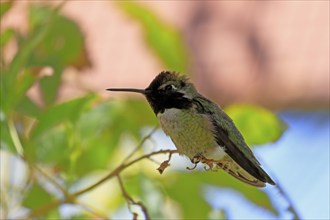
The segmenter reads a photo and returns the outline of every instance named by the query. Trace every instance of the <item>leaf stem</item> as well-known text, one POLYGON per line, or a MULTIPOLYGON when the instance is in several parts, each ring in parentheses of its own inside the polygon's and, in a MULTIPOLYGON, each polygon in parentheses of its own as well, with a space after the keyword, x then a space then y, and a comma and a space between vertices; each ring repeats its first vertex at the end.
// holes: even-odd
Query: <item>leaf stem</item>
POLYGON ((11 118, 8 118, 8 124, 9 132, 13 142, 15 148, 18 154, 22 157, 23 157, 24 152, 23 147, 21 143, 16 129, 13 121, 11 118))

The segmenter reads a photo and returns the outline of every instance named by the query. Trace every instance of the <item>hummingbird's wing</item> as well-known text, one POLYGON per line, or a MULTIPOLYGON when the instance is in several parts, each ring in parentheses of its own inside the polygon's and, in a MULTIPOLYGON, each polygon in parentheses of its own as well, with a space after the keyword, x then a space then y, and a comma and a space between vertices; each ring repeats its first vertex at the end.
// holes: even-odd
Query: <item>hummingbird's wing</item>
POLYGON ((193 99, 196 109, 199 113, 208 115, 213 125, 214 129, 213 133, 216 140, 219 146, 223 146, 224 150, 233 161, 239 166, 232 170, 227 168, 227 172, 237 178, 252 185, 257 186, 262 186, 265 184, 258 183, 257 179, 258 180, 264 183, 269 183, 275 185, 274 181, 270 178, 268 174, 260 167, 260 164, 253 154, 251 150, 245 142, 244 138, 234 124, 230 117, 214 103, 202 96, 198 96, 193 99), (243 169, 246 172, 240 172, 239 168, 243 169), (249 178, 250 175, 255 178, 249 178))

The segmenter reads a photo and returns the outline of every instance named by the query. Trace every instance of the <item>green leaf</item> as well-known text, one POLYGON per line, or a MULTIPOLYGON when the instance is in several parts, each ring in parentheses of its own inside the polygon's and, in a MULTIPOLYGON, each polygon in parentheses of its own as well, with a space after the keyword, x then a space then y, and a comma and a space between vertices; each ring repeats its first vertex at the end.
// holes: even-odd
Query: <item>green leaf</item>
MULTIPOLYGON (((8 68, 3 73, 6 77, 4 81, 3 82, 3 87, 4 87, 3 91, 7 94, 11 93, 15 88, 13 86, 16 79, 16 77, 19 73, 21 69, 22 69, 26 66, 29 59, 30 59, 31 55, 39 44, 43 42, 46 35, 50 28, 50 25, 43 25, 45 26, 34 31, 33 36, 29 38, 29 40, 24 41, 20 46, 18 51, 15 55, 13 59, 8 68)), ((57 10, 53 10, 49 15, 48 19, 46 19, 45 23, 49 22, 54 16, 57 12, 57 10)))
POLYGON ((29 97, 25 95, 19 101, 15 107, 15 111, 19 113, 20 114, 30 116, 36 118, 41 115, 41 110, 29 97))
POLYGON ((54 164, 72 180, 85 175, 93 171, 107 168, 113 154, 117 148, 121 135, 125 133, 130 134, 139 140, 141 127, 156 122, 154 115, 144 100, 129 100, 122 102, 106 102, 100 103, 93 108, 84 110, 84 106, 88 105, 93 99, 93 95, 90 99, 86 97, 70 101, 54 106, 37 116, 39 121, 32 133, 32 141, 25 150, 31 159, 40 162, 50 164, 54 164))
POLYGON ((31 209, 35 209, 40 207, 50 202, 52 198, 52 196, 42 187, 38 184, 34 183, 32 187, 28 192, 25 197, 23 201, 23 206, 24 206, 31 209))
MULTIPOLYGON (((18 76, 22 69, 28 66, 27 64, 29 59, 31 59, 32 54, 38 46, 40 44, 44 41, 46 35, 50 28, 50 25, 47 25, 48 23, 54 16, 57 12, 57 10, 52 10, 48 17, 44 21, 46 25, 38 29, 33 32, 33 36, 27 40, 22 42, 19 46, 18 52, 15 55, 12 61, 7 68, 5 68, 3 72, 1 72, 2 81, 1 92, 5 94, 15 94, 17 89, 15 82, 16 82, 18 76)), ((11 106, 6 106, 2 109, 7 113, 11 111, 11 106)))
POLYGON ((12 139, 10 133, 7 121, 3 119, 5 118, 2 117, 5 117, 3 112, 0 112, 0 116, 1 120, 0 124, 1 128, 0 136, 1 134, 0 147, 1 150, 6 150, 15 153, 17 153, 12 139))
POLYGON ((147 100, 141 99, 126 99, 119 107, 120 117, 122 121, 123 119, 123 126, 125 126, 125 129, 129 129, 130 130, 132 134, 136 134, 139 139, 140 137, 140 129, 144 126, 154 126, 158 123, 156 118, 150 107, 146 101, 147 100))
POLYGON ((176 173, 178 174, 173 176, 164 178, 163 182, 166 192, 170 198, 177 202, 179 205, 183 214, 183 219, 207 219, 208 215, 212 209, 208 203, 207 203, 203 197, 202 190, 203 179, 198 179, 197 175, 193 175, 182 173, 176 173))
POLYGON ((246 141, 249 145, 259 145, 264 144, 278 140, 286 129, 286 125, 273 113, 263 108, 255 106, 249 105, 232 105, 224 109, 226 113, 232 118, 235 124, 241 132, 244 137, 246 141))
POLYGON ((122 133, 127 133, 131 135, 139 140, 141 137, 141 133, 140 135, 141 129, 145 126, 153 126, 157 124, 156 118, 150 107, 146 101, 142 99, 128 99, 125 100, 110 102, 106 105, 107 110, 104 109, 105 113, 102 113, 102 119, 98 120, 101 125, 103 124, 102 121, 108 123, 109 133, 112 133, 119 137, 122 133))
POLYGON ((109 150, 109 153, 111 153, 117 145, 119 141, 122 130, 116 128, 120 125, 120 123, 117 118, 118 110, 109 102, 103 102, 105 103, 100 103, 92 109, 83 113, 75 125, 75 130, 79 140, 81 144, 84 149, 95 148, 96 144, 99 147, 103 147, 109 150))
POLYGON ((38 44, 34 51, 31 54, 28 61, 28 66, 51 66, 54 70, 53 75, 45 77, 40 81, 40 85, 41 93, 46 104, 52 104, 56 99, 58 91, 61 81, 61 77, 63 70, 66 66, 72 66, 79 69, 90 65, 85 48, 83 35, 77 24, 72 20, 58 14, 54 15, 48 24, 44 22, 49 18, 49 14, 54 10, 49 7, 42 5, 31 5, 29 17, 30 25, 30 36, 25 41, 29 41, 33 38, 40 28, 45 28, 45 25, 49 25, 49 29, 45 35, 42 43, 38 44))
POLYGON ((89 174, 93 171, 97 170, 106 169, 108 165, 110 157, 111 157, 111 152, 114 150, 106 144, 104 140, 95 140, 91 145, 87 147, 87 149, 79 150, 81 151, 79 156, 77 160, 75 161, 76 165, 74 166, 74 170, 72 170, 72 172, 75 176, 80 177, 89 174))
POLYGON ((81 176, 97 169, 103 169, 107 167, 113 153, 117 148, 120 139, 123 134, 129 134, 136 138, 136 140, 140 140, 141 136, 140 131, 142 127, 149 125, 154 125, 156 122, 155 116, 148 105, 145 100, 134 100, 129 100, 118 102, 108 102, 100 103, 92 109, 83 113, 75 125, 75 131, 81 147, 79 148, 80 153, 76 162, 75 174, 81 176))
POLYGON ((0 3, 0 19, 7 11, 8 13, 8 11, 12 6, 12 1, 6 1, 8 2, 4 2, 0 3))
POLYGON ((52 104, 56 99, 58 94, 58 90, 61 83, 61 81, 62 69, 58 70, 56 70, 53 75, 43 77, 40 81, 39 87, 41 91, 42 97, 44 102, 48 105, 52 104))
POLYGON ((15 36, 15 30, 10 28, 5 30, 0 34, 0 47, 2 51, 3 49, 8 42, 15 36))
POLYGON ((45 22, 54 9, 47 6, 38 4, 32 4, 29 12, 30 30, 30 37, 34 37, 35 32, 40 28, 45 28, 45 25, 51 26, 45 35, 44 41, 38 45, 31 55, 29 62, 30 65, 48 65, 52 66, 56 69, 60 69, 64 66, 71 65, 78 68, 87 66, 89 65, 84 43, 84 37, 78 25, 72 20, 57 13, 53 17, 47 25, 45 22))
POLYGON ((40 120, 34 129, 32 134, 32 138, 34 138, 38 136, 44 132, 45 131, 58 124, 62 122, 69 121, 74 121, 78 119, 81 113, 85 110, 84 107, 85 107, 92 102, 91 101, 95 99, 97 97, 93 94, 91 94, 80 98, 74 99, 54 106, 50 108, 44 112, 36 119, 40 120))
POLYGON ((30 142, 25 144, 25 152, 27 156, 31 161, 35 161, 39 163, 51 164, 55 165, 61 169, 65 169, 69 163, 70 149, 68 143, 69 138, 66 134, 64 128, 59 128, 55 128, 47 129, 41 136, 30 142))
POLYGON ((156 54, 168 69, 175 70, 181 72, 187 73, 188 67, 188 54, 182 38, 178 31, 173 27, 165 23, 158 18, 153 12, 142 6, 137 3, 130 1, 120 2, 119 5, 123 10, 141 24, 147 41, 156 54))
POLYGON ((91 109, 82 113, 79 119, 76 124, 75 128, 79 135, 80 136, 85 140, 101 134, 105 131, 113 124, 114 118, 114 108, 113 103, 107 102, 102 102, 104 103, 99 103, 91 109))
POLYGON ((30 69, 25 69, 23 72, 18 75, 16 80, 14 83, 13 88, 14 88, 11 93, 6 94, 6 98, 3 103, 5 109, 12 109, 18 105, 18 103, 20 103, 24 97, 27 91, 33 84, 37 79, 37 78, 32 72, 30 69))

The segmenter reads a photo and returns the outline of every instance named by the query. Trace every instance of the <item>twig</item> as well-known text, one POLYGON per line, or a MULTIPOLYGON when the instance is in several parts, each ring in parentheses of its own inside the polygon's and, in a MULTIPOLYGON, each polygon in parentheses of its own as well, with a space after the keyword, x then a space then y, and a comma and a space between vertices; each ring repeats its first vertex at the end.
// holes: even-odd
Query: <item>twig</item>
POLYGON ((103 183, 115 176, 117 175, 125 169, 130 166, 139 161, 152 156, 159 154, 173 153, 177 153, 177 150, 161 150, 159 151, 153 152, 139 157, 136 159, 128 163, 120 165, 116 169, 111 172, 106 176, 97 182, 90 186, 73 194, 73 196, 78 196, 97 187, 98 186, 103 183))
POLYGON ((137 219, 138 215, 138 214, 131 210, 131 205, 136 205, 140 207, 144 215, 146 220, 150 220, 150 215, 149 217, 148 211, 144 204, 141 202, 135 202, 131 196, 129 195, 125 189, 122 181, 120 175, 117 175, 117 177, 122 194, 124 198, 125 198, 128 205, 128 208, 133 215, 133 219, 137 219))
POLYGON ((151 137, 158 128, 158 126, 155 126, 149 134, 144 137, 141 141, 136 147, 123 161, 124 162, 129 160, 143 145, 147 140, 151 138, 151 137))
POLYGON ((28 162, 32 169, 36 170, 37 171, 43 176, 56 187, 63 193, 64 197, 69 197, 69 192, 63 187, 55 180, 47 174, 40 168, 37 166, 33 164, 28 162))
MULTIPOLYGON (((296 220, 302 219, 299 215, 295 208, 294 207, 292 200, 290 198, 283 188, 279 183, 279 181, 274 181, 276 182, 276 187, 279 191, 280 194, 284 197, 287 202, 289 207, 288 206, 288 210, 293 214, 293 219, 296 220)), ((277 180, 277 179, 274 173, 272 173, 272 177, 276 180, 277 180)), ((265 165, 264 161, 263 164, 265 165)))
POLYGON ((285 199, 288 203, 288 209, 293 215, 293 219, 296 220, 302 219, 299 215, 294 207, 293 203, 287 194, 279 183, 277 181, 276 186, 280 193, 285 199))

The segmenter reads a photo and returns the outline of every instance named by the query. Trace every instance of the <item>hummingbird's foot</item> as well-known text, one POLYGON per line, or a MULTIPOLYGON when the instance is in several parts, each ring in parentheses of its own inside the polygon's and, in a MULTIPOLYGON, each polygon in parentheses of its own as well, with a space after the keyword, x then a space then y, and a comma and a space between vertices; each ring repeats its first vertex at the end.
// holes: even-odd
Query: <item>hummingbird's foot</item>
POLYGON ((219 171, 216 169, 215 162, 215 161, 211 159, 206 159, 206 157, 204 161, 201 162, 204 164, 204 170, 209 171, 219 171))
POLYGON ((196 168, 198 163, 200 162, 204 164, 204 170, 209 171, 218 171, 217 167, 215 163, 216 161, 212 159, 208 159, 205 157, 204 157, 202 153, 197 153, 191 160, 191 162, 195 165, 192 167, 187 167, 188 170, 192 170, 196 168))
POLYGON ((200 162, 204 164, 204 170, 207 171, 218 171, 216 164, 215 165, 216 161, 215 160, 206 158, 207 157, 202 156, 200 159, 200 162))
POLYGON ((190 170, 194 170, 197 166, 200 161, 201 163, 202 158, 203 158, 205 157, 201 154, 203 153, 198 153, 192 158, 191 159, 191 163, 195 164, 194 165, 193 167, 186 167, 186 169, 190 170))
POLYGON ((191 157, 191 162, 194 164, 198 164, 201 160, 203 157, 201 153, 196 154, 192 159, 191 157))
POLYGON ((198 163, 195 163, 193 167, 186 167, 186 169, 190 170, 194 170, 197 166, 198 163))

